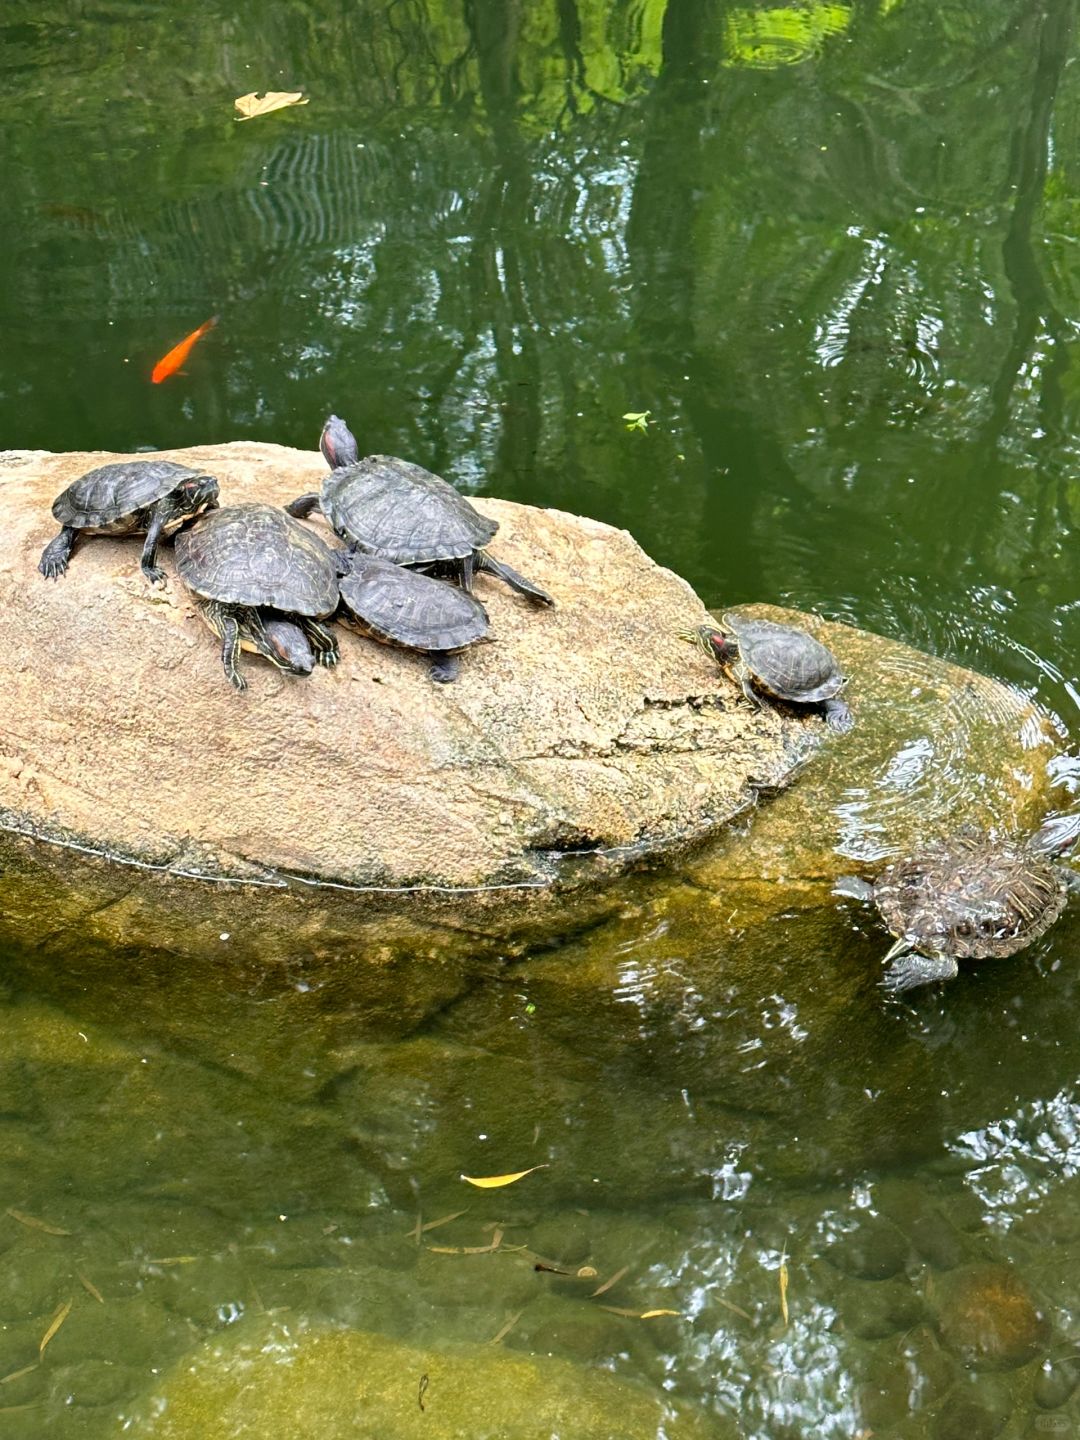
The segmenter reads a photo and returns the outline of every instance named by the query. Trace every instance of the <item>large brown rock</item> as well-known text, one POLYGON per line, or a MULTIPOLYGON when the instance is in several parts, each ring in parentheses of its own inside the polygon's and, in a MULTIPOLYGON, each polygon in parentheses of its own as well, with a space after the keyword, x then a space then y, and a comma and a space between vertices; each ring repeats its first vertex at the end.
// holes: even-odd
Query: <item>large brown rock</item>
MULTIPOLYGON (((0 807, 10 823, 91 843, 109 852, 199 872, 251 874, 275 870, 368 886, 547 883, 566 851, 611 851, 614 859, 704 836, 751 803, 757 785, 780 786, 824 730, 820 721, 700 703, 717 688, 717 672, 674 637, 680 628, 700 622, 703 606, 685 582, 652 562, 628 534, 588 519, 483 498, 476 505, 501 523, 492 550, 555 594, 557 609, 538 610, 486 576, 477 580, 497 641, 469 651, 456 685, 434 686, 422 659, 343 632, 341 665, 299 681, 245 655, 246 693, 234 693, 223 675, 216 642, 199 618, 165 548, 168 589, 151 591, 138 572, 139 539, 88 539, 77 547, 67 576, 49 584, 35 571, 41 549, 57 529, 49 508, 56 493, 87 469, 122 457, 104 454, 11 453, 0 459, 0 646, 7 662, 0 702, 0 807)), ((280 503, 319 485, 326 468, 316 455, 269 445, 238 443, 166 453, 219 476, 223 503, 256 499, 280 503)))

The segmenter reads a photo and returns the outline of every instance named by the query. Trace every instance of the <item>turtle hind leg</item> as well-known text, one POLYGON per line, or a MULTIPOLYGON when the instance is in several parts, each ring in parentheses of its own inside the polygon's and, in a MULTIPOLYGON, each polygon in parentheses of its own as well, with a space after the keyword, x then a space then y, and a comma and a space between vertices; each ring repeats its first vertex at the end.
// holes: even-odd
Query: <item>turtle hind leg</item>
POLYGON ((284 507, 289 514, 297 518, 303 519, 308 517, 319 504, 320 500, 319 493, 310 492, 300 496, 284 507))
POLYGON ((64 526, 56 537, 47 544, 43 551, 38 567, 41 574, 46 578, 57 579, 66 572, 76 536, 78 532, 76 527, 64 526))
POLYGON ((960 973, 955 957, 941 956, 925 956, 909 952, 892 959, 880 983, 881 987, 889 994, 900 994, 923 985, 953 979, 960 973))
POLYGON ((222 640, 222 663, 227 678, 238 691, 246 690, 248 684, 239 671, 238 664, 241 646, 241 630, 236 617, 230 614, 223 614, 220 618, 220 633, 222 640))
POLYGON ((844 701, 834 697, 826 700, 823 704, 824 717, 829 728, 837 733, 846 733, 853 728, 854 722, 850 709, 844 701))
POLYGON ((165 571, 156 564, 156 551, 166 525, 173 516, 168 507, 160 505, 153 517, 147 531, 140 561, 140 566, 143 576, 152 587, 166 585, 165 571))
POLYGON ((428 651, 428 656, 431 662, 430 674, 433 681, 442 684, 451 683, 457 679, 460 669, 459 658, 456 653, 445 651, 428 651))
POLYGON ((329 628, 318 621, 306 617, 296 616, 295 620, 306 636, 311 645, 317 664, 330 669, 337 664, 340 657, 338 641, 329 628))
POLYGON ((518 572, 508 565, 494 558, 485 551, 481 550, 476 554, 476 566, 477 570, 496 576, 517 593, 522 595, 535 603, 554 608, 555 600, 547 591, 518 572))

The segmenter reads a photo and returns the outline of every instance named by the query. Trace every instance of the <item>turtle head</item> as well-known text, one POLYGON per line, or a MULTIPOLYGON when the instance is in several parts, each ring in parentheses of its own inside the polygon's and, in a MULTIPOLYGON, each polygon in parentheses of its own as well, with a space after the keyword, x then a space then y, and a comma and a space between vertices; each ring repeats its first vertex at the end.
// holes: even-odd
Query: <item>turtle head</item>
POLYGON ((1080 836, 1080 813, 1062 813, 1051 817, 1042 823, 1031 840, 1031 848, 1037 853, 1045 855, 1058 855, 1070 850, 1080 836))
POLYGON ((332 470, 355 463, 358 458, 358 448, 356 440, 345 421, 332 413, 325 422, 320 439, 320 448, 324 457, 332 470))
POLYGON ((209 475, 195 475, 182 481, 174 491, 177 514, 196 515, 206 510, 218 508, 219 487, 217 479, 209 475))
POLYGON ((713 625, 702 625, 695 629, 679 632, 679 638, 695 645, 721 665, 727 664, 738 655, 738 647, 734 641, 713 625))
POLYGON ((266 619, 262 625, 262 636, 251 635, 258 651, 280 669, 296 675, 310 675, 314 667, 314 655, 308 639, 303 630, 294 622, 281 619, 266 619))

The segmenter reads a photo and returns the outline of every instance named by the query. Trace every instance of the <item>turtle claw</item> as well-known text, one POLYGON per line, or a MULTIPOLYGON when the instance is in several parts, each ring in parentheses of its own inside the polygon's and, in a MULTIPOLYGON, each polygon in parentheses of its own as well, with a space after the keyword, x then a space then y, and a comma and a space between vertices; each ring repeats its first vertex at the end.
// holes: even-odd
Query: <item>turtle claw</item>
POLYGON ((153 587, 165 587, 167 582, 166 572, 158 566, 145 566, 141 566, 142 572, 148 583, 153 587))

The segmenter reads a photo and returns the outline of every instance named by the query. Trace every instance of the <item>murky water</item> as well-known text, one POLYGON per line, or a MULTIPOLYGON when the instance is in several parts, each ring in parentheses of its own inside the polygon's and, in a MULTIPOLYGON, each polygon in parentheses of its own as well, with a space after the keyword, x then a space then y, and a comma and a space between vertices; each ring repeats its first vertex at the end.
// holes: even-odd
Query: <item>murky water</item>
MULTIPOLYGON (((5 221, 0 247, 0 446, 127 449, 249 437, 312 446, 328 409, 347 415, 365 447, 411 456, 468 488, 584 512, 628 529, 714 603, 781 599, 879 630, 1013 681, 1060 718, 1066 744, 1077 723, 1078 214, 1080 105, 1075 0, 739 8, 703 0, 215 5, 7 3, 0 20, 5 221), (237 124, 234 96, 295 86, 310 104, 237 124), (221 318, 176 378, 150 385, 154 362, 212 313, 221 318)), ((601 1367, 699 1413, 718 1436, 981 1436, 1078 1431, 1080 1227, 1076 910, 1024 956, 897 1007, 862 982, 882 945, 869 920, 828 907, 732 933, 694 896, 652 880, 621 892, 609 918, 524 956, 477 944, 446 960, 394 955, 404 1013, 396 1015, 381 957, 347 952, 329 969, 299 945, 288 966, 221 961, 202 971, 121 945, 106 963, 57 927, 5 965, 0 1073, 0 1435, 109 1437, 140 1415, 196 1346, 282 1312, 424 1346, 485 1345, 494 1389, 503 1352, 601 1367), (458 1177, 547 1166, 504 1190, 475 1190, 458 1177)), ((435 1380, 423 1419, 439 1423, 435 1380)))

